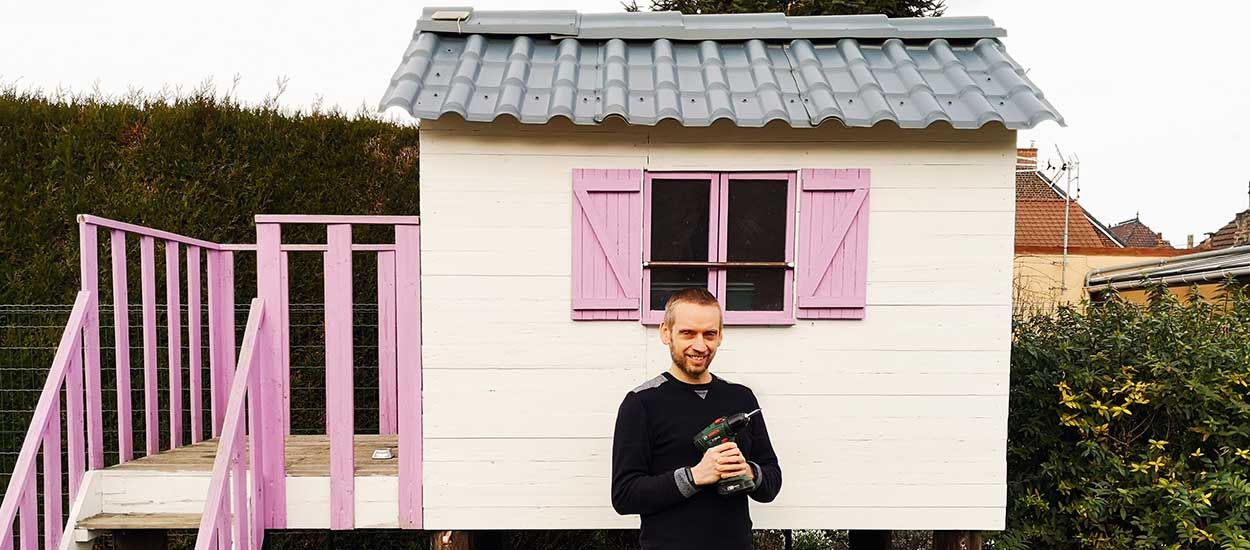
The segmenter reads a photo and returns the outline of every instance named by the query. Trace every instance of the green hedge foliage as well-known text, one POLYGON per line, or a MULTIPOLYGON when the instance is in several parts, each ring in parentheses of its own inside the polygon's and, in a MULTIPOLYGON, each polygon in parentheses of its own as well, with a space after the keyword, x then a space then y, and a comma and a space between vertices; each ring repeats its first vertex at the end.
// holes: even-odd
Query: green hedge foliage
POLYGON ((1015 323, 1011 378, 1008 457, 1009 495, 1008 530, 996 538, 998 548, 1250 548, 1250 311, 1246 290, 1228 282, 1221 299, 1208 303, 1195 299, 1182 302, 1162 289, 1155 289, 1147 307, 1115 300, 1083 310, 1063 309, 1054 317, 1040 316, 1015 323))
MULTIPOLYGON (((363 115, 349 116, 336 112, 286 112, 271 102, 248 108, 229 98, 202 91, 179 97, 137 96, 122 99, 64 95, 52 97, 8 87, 0 92, 0 247, 0 303, 71 303, 79 286, 76 214, 87 213, 155 227, 216 242, 256 242, 252 216, 259 213, 351 214, 418 214, 418 135, 415 127, 403 127, 363 115)), ((293 288, 292 301, 319 301, 319 287, 293 288)), ((324 232, 307 231, 302 242, 324 242, 324 232)), ((244 282, 255 276, 245 270, 236 277, 244 282)))

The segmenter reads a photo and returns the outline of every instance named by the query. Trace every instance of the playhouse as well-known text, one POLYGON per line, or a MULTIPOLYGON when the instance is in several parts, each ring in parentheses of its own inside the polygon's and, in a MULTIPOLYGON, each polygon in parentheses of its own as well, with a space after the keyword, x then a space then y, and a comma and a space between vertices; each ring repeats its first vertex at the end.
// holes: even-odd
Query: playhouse
POLYGON ((1016 130, 1061 118, 997 40, 1006 33, 986 18, 891 19, 881 16, 787 17, 777 14, 694 16, 672 13, 480 12, 465 8, 426 8, 381 103, 421 119, 420 216, 256 216, 256 243, 217 243, 88 215, 80 216, 82 287, 0 510, 4 542, 15 529, 25 548, 83 548, 102 530, 198 528, 197 548, 259 548, 266 528, 593 529, 637 527, 637 517, 616 515, 608 498, 613 422, 622 395, 670 366, 656 331, 667 295, 690 286, 708 287, 722 302, 727 327, 713 372, 755 389, 787 480, 777 501, 751 510, 756 528, 999 530, 1004 527, 1016 130), (319 253, 324 261, 327 426, 322 436, 290 435, 288 256, 319 253), (379 434, 360 434, 352 422, 352 260, 378 263, 379 434), (143 308, 142 353, 101 365, 101 338, 127 350, 129 330, 100 331, 100 288, 105 287, 121 312, 135 293, 143 308), (258 277, 245 327, 234 326, 235 288, 232 264, 237 255, 255 255, 258 277), (145 415, 143 447, 104 452, 101 408, 116 403, 120 434, 139 433, 129 411, 145 415), (61 493, 59 485, 36 487, 36 472, 68 472, 70 506, 37 495, 61 493), (354 243, 352 225, 393 226, 390 244, 354 243), (324 226, 326 239, 316 244, 288 242, 285 226, 324 226), (156 301, 191 306, 156 334, 156 301), (138 241, 140 280, 128 282, 126 243, 138 241), (101 368, 117 368, 117 395, 100 390, 101 368), (192 394, 207 392, 209 406, 180 400, 184 381, 192 394), (153 427, 162 406, 169 410, 167 442, 153 427), (166 370, 172 391, 162 397, 155 384, 157 368, 166 370), (167 281, 183 282, 156 289, 158 249, 167 281), (130 363, 144 365, 144 380, 129 380, 130 363), (382 446, 396 458, 376 462, 369 453, 382 446), (43 540, 34 540, 40 510, 46 520, 43 540), (143 401, 131 403, 130 386, 145 388, 143 401), (106 238, 112 255, 97 258, 106 238))
POLYGON ((1001 529, 1004 524, 1016 130, 1060 117, 996 39, 1005 33, 986 18, 786 17, 779 14, 694 16, 671 13, 482 12, 464 9, 427 8, 382 103, 420 117, 421 159, 425 521, 432 528, 603 528, 636 526, 637 518, 616 516, 608 500, 610 438, 617 405, 626 392, 668 368, 669 354, 656 335, 665 299, 676 287, 705 286, 721 299, 727 325, 713 372, 751 387, 759 397, 787 481, 777 501, 751 510, 756 528, 923 529, 1001 529), (549 406, 526 407, 537 395, 549 406), (504 425, 487 419, 505 413, 504 425))

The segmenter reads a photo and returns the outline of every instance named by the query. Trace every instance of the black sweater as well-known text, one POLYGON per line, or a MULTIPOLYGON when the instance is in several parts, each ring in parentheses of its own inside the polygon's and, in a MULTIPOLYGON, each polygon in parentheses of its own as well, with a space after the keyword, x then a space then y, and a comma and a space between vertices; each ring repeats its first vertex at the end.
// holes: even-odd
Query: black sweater
MULTIPOLYGON (((693 443, 694 436, 718 417, 752 411, 760 406, 750 388, 715 377, 707 384, 686 384, 666 372, 626 394, 619 409, 613 442, 611 495, 613 507, 619 514, 641 514, 640 544, 643 550, 748 550, 752 548, 747 492, 723 497, 717 493, 714 485, 695 487, 689 469, 701 461, 702 453, 693 443)), ((753 417, 748 429, 737 436, 737 444, 754 470, 757 487, 748 495, 759 503, 775 500, 782 483, 781 471, 761 412, 753 417)))

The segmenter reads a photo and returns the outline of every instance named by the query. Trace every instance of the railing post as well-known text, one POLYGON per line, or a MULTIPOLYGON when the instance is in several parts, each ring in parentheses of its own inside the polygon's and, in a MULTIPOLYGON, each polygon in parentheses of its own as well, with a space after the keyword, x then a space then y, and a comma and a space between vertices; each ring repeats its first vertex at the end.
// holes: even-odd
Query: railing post
POLYGON ((268 510, 271 484, 265 481, 265 461, 272 449, 267 446, 269 442, 264 426, 266 420, 263 415, 265 410, 262 406, 264 399, 262 387, 263 367, 271 352, 265 324, 272 321, 263 317, 254 342, 255 364, 247 371, 247 417, 249 444, 249 471, 252 480, 249 493, 252 506, 244 508, 241 512, 248 515, 251 528, 247 535, 253 548, 261 548, 268 510))
POLYGON ((353 439, 354 435, 352 321, 352 287, 351 226, 346 224, 334 224, 327 227, 327 251, 324 255, 324 281, 326 372, 326 423, 330 444, 331 513, 329 526, 333 530, 352 529, 354 525, 354 480, 353 439))
POLYGON ((159 453, 159 428, 158 421, 159 393, 157 371, 157 348, 155 290, 155 245, 153 237, 143 235, 140 239, 143 359, 144 379, 146 454, 153 455, 159 453))
POLYGON ((285 366, 282 362, 284 355, 282 348, 285 316, 279 310, 283 302, 281 235, 280 225, 272 223, 257 223, 257 260, 258 296, 264 300, 266 312, 262 333, 263 351, 259 356, 259 382, 255 392, 260 398, 255 409, 265 421, 256 427, 260 438, 264 440, 264 454, 261 460, 261 476, 252 481, 263 487, 263 523, 257 527, 280 529, 285 528, 286 522, 284 427, 280 420, 289 408, 289 402, 285 401, 286 390, 283 386, 285 366))
MULTIPOLYGON (((234 538, 238 543, 240 550, 246 550, 249 546, 250 539, 247 482, 247 472, 243 465, 244 455, 244 432, 240 430, 237 436, 235 447, 234 465, 231 478, 233 485, 235 514, 237 518, 235 525, 236 530, 234 538)), ((230 524, 228 517, 224 530, 230 530, 230 524)))
POLYGON ((128 294, 125 234, 122 230, 110 230, 114 315, 115 370, 118 424, 119 463, 129 462, 133 458, 132 406, 129 337, 128 294))
POLYGON ((377 254, 378 270, 378 309, 377 326, 378 330, 379 398, 379 434, 398 434, 398 402, 396 372, 396 356, 395 255, 394 251, 384 251, 377 254))
POLYGON ((186 251, 187 265, 187 293, 188 315, 187 323, 190 399, 191 442, 196 443, 203 439, 201 344, 201 259, 200 248, 196 246, 188 246, 186 251))
MULTIPOLYGON (((68 362, 65 381, 67 427, 67 449, 69 501, 73 503, 77 496, 84 472, 85 451, 84 446, 83 387, 82 336, 80 332, 74 340, 68 362)), ((86 309, 90 311, 90 305, 86 309)))
POLYGON ((169 395, 170 450, 182 446, 182 411, 181 338, 180 259, 179 243, 172 241, 165 241, 165 250, 167 317, 167 348, 169 395))
POLYGON ((418 225, 395 225, 396 320, 396 347, 398 392, 408 398, 399 410, 399 499, 400 527, 407 529, 422 529, 422 458, 421 391, 422 381, 421 362, 420 245, 418 225))
POLYGON ((235 315, 233 267, 233 253, 229 251, 210 251, 208 253, 209 305, 210 379, 211 437, 218 437, 225 414, 233 372, 235 368, 235 315))
POLYGON ((281 339, 277 344, 281 352, 281 360, 278 372, 281 377, 281 401, 284 405, 277 410, 282 428, 281 432, 284 436, 291 434, 290 407, 290 326, 288 252, 281 252, 281 289, 280 302, 276 307, 276 313, 279 317, 279 335, 281 339))
POLYGON ((84 361, 86 389, 87 435, 90 469, 100 469, 104 467, 103 452, 102 392, 100 369, 99 306, 99 274, 97 257, 98 251, 98 230, 95 225, 87 223, 79 216, 80 244, 80 261, 81 289, 90 292, 90 300, 83 330, 84 361))
POLYGON ((58 547, 62 535, 63 523, 61 490, 62 486, 61 473, 61 442, 60 403, 59 394, 54 392, 50 414, 43 432, 42 444, 44 509, 44 527, 46 548, 53 549, 58 547))
POLYGON ((36 474, 35 468, 30 468, 23 484, 19 507, 20 543, 21 550, 35 550, 38 546, 38 532, 36 474))

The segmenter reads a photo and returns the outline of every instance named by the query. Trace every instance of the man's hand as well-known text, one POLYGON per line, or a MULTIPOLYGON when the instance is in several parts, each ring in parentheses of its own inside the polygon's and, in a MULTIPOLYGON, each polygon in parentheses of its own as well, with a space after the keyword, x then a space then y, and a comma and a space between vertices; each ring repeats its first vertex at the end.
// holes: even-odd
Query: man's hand
POLYGON ((707 450, 699 463, 691 469, 695 484, 699 486, 712 485, 724 478, 729 478, 741 475, 747 475, 753 479, 754 475, 752 469, 734 442, 727 442, 707 450))

